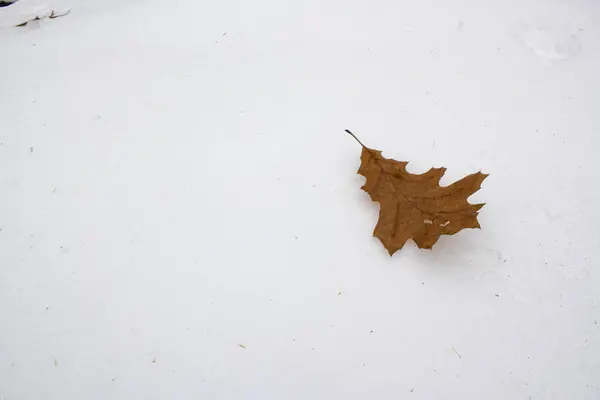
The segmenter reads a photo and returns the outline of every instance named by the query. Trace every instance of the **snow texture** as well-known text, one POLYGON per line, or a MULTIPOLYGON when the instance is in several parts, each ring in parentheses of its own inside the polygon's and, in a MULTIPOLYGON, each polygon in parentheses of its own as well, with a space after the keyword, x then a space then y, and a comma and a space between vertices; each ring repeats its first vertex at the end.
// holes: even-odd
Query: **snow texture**
POLYGON ((598 157, 600 146, 600 3, 591 0, 321 1, 87 1, 21 0, 0 10, 0 397, 4 400, 43 399, 579 399, 600 399, 600 185, 598 157), (391 258, 372 234, 379 209, 360 188, 364 179, 356 174, 361 148, 343 130, 350 129, 366 144, 392 158, 411 161, 410 172, 422 172, 434 165, 448 168, 444 185, 478 170, 491 174, 471 200, 487 203, 480 216, 482 228, 442 238, 432 251, 419 251, 412 242, 391 258), (45 17, 70 10, 70 14, 53 20, 45 17), (14 26, 38 17, 24 28, 14 26))

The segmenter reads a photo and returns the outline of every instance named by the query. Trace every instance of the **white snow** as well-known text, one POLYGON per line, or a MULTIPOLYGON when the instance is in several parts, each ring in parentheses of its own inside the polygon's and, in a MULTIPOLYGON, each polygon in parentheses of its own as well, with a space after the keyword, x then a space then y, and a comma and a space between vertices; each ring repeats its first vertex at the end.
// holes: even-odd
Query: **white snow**
POLYGON ((591 0, 325 1, 107 1, 22 0, 0 10, 0 399, 43 399, 600 399, 600 185, 598 155, 600 148, 600 3, 591 0), (413 173, 445 165, 444 185, 478 170, 491 174, 471 200, 488 203, 479 216, 482 228, 442 238, 432 251, 420 251, 412 242, 391 258, 372 234, 379 209, 360 188, 364 179, 356 174, 361 148, 343 130, 350 129, 366 144, 408 164, 413 173), (69 15, 51 20, 43 17, 71 9, 69 15), (14 26, 36 17, 42 18, 24 27, 14 26))

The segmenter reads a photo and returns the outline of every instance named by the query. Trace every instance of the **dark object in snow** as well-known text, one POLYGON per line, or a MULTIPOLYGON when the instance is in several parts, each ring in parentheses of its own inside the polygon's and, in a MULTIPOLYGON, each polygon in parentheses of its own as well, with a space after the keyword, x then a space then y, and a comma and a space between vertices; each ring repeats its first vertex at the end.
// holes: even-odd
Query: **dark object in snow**
POLYGON ((18 1, 19 0, 0 0, 0 7, 6 7, 18 1))
POLYGON ((69 8, 69 10, 62 14, 56 14, 53 10, 50 15, 46 16, 41 16, 43 17, 38 16, 30 20, 24 22, 20 24, 16 25, 16 27, 22 27, 26 26, 29 22, 35 21, 39 21, 46 18, 53 19, 59 18, 65 16, 69 14, 71 10, 69 8))

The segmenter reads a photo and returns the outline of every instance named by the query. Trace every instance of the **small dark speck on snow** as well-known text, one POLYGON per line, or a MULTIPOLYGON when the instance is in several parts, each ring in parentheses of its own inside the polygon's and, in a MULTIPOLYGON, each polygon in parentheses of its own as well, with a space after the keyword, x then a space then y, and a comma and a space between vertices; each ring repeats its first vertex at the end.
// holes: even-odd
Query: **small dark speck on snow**
POLYGON ((452 349, 457 356, 461 359, 462 359, 462 356, 453 346, 452 349))

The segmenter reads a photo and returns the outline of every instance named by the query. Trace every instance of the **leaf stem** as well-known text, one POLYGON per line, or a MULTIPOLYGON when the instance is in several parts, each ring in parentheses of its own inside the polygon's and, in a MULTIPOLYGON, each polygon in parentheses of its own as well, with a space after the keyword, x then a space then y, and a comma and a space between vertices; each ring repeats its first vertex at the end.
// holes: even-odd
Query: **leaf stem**
POLYGON ((347 129, 346 128, 345 132, 351 135, 363 148, 367 148, 351 131, 347 129))

